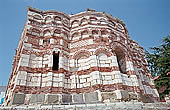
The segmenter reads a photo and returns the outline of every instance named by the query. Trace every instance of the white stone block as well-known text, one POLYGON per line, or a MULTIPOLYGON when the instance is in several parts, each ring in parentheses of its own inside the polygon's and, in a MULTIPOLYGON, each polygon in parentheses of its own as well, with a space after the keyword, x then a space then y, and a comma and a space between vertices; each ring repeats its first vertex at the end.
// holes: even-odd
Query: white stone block
POLYGON ((53 82, 53 87, 59 87, 59 83, 53 82))
POLYGON ((63 82, 59 82, 59 87, 64 87, 64 83, 63 82))
POLYGON ((71 84, 71 89, 74 88, 76 88, 76 84, 74 83, 71 84))
POLYGON ((87 66, 85 66, 84 65, 83 70, 89 69, 91 67, 87 66))
POLYGON ((25 71, 19 71, 17 75, 17 79, 26 80, 27 78, 27 72, 25 71))
POLYGON ((52 88, 52 82, 48 81, 47 85, 45 86, 51 86, 52 88))
POLYGON ((52 76, 54 74, 52 72, 48 72, 48 76, 52 76))
POLYGON ((90 63, 91 67, 96 67, 97 65, 97 63, 91 63, 91 65, 90 63))
POLYGON ((116 66, 118 67, 118 63, 117 62, 114 62, 110 63, 110 65, 111 67, 116 66))
POLYGON ((115 79, 121 79, 122 78, 120 74, 118 75, 117 73, 115 76, 115 79))
POLYGON ((89 44, 93 44, 93 42, 94 44, 93 39, 89 39, 88 42, 89 44))
POLYGON ((116 93, 117 99, 121 99, 122 97, 121 92, 122 91, 118 90, 113 91, 116 93))
POLYGON ((19 85, 26 86, 26 80, 16 79, 17 81, 16 85, 19 85))
POLYGON ((127 71, 132 70, 130 71, 134 71, 133 64, 131 61, 127 61, 126 64, 127 71))
POLYGON ((43 39, 40 39, 39 41, 39 45, 43 45, 43 39))
POLYGON ((50 40, 50 44, 54 44, 54 39, 52 37, 50 40))
POLYGON ((93 79, 100 79, 100 75, 98 71, 95 71, 91 73, 93 79))
POLYGON ((85 87, 89 87, 90 85, 90 83, 85 83, 85 87))
POLYGON ((80 79, 80 83, 85 83, 86 81, 86 79, 80 79))
POLYGON ((107 80, 108 84, 113 84, 112 80, 108 80, 108 82, 107 80))
POLYGON ((105 80, 112 80, 112 76, 108 75, 105 75, 105 80))
POLYGON ((32 47, 31 49, 32 45, 33 44, 25 43, 24 44, 24 49, 28 50, 32 50, 32 47))
POLYGON ((28 66, 29 63, 27 62, 20 61, 20 65, 23 66, 28 66))
POLYGON ((111 63, 111 59, 110 61, 109 59, 105 61, 106 63, 110 64, 111 63))
POLYGON ((153 89, 156 96, 157 97, 159 97, 159 93, 158 93, 157 89, 153 89))

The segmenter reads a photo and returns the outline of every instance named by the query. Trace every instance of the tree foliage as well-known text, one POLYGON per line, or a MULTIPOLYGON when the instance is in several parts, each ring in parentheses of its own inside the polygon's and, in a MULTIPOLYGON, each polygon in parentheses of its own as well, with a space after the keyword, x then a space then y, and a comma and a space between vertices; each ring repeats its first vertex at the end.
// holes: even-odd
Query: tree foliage
POLYGON ((165 91, 162 93, 160 93, 160 97, 161 99, 164 98, 165 95, 170 93, 170 36, 166 36, 168 37, 163 38, 162 43, 160 46, 151 48, 151 52, 146 51, 146 60, 147 58, 149 68, 151 73, 153 77, 155 77, 159 75, 159 77, 156 81, 155 79, 155 85, 158 90, 164 86, 166 86, 167 87, 165 91))

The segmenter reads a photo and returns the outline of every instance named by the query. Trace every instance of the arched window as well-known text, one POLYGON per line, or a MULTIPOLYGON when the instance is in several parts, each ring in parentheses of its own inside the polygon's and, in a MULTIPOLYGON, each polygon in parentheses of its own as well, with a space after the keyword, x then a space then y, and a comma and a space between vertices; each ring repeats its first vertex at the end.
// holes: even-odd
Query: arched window
MULTIPOLYGON (((87 61, 89 56, 88 56, 86 52, 80 52, 79 54, 78 52, 77 58, 75 60, 75 65, 76 69, 74 70, 79 71, 80 71, 88 69, 90 68, 90 65, 89 68, 88 67, 89 64, 86 64, 89 62, 87 61)), ((76 74, 75 77, 75 82, 74 82, 76 85, 75 84, 76 88, 80 88, 80 79, 79 75, 76 74)))
POLYGON ((109 20, 109 25, 113 26, 114 27, 116 25, 115 22, 114 22, 111 20, 109 20))
POLYGON ((88 31, 84 31, 81 33, 81 37, 84 38, 88 37, 88 31))
POLYGON ((51 35, 50 30, 45 30, 43 34, 45 35, 43 36, 50 36, 51 35))
POLYGON ((72 40, 79 40, 79 32, 78 34, 77 32, 72 35, 72 40))
POLYGON ((98 35, 98 31, 96 30, 92 30, 92 35, 98 35))
POLYGON ((54 51, 53 54, 53 65, 52 69, 56 71, 60 70, 59 69, 59 52, 55 53, 54 51))
POLYGON ((90 17, 90 23, 95 24, 97 24, 97 18, 93 17, 90 17))
POLYGON ((81 25, 87 24, 88 22, 86 18, 83 18, 81 21, 81 25))
POLYGON ((54 36, 59 36, 61 34, 61 30, 56 29, 54 32, 54 36))
POLYGON ((75 66, 76 65, 77 70, 85 70, 83 69, 88 68, 86 67, 90 64, 86 64, 88 63, 87 59, 88 61, 89 56, 87 52, 81 52, 77 54, 76 60, 75 64, 76 62, 75 66))
POLYGON ((69 21, 67 19, 63 19, 63 23, 67 26, 69 26, 69 21))
POLYGON ((100 24, 107 24, 107 21, 104 19, 100 19, 100 24))
POLYGON ((105 63, 108 59, 107 55, 103 53, 101 53, 97 55, 99 67, 103 67, 110 66, 105 64, 107 63, 105 63))
POLYGON ((55 16, 54 19, 56 21, 61 21, 61 17, 57 16, 55 16))
POLYGON ((64 38, 68 40, 68 34, 64 32, 65 33, 62 33, 64 38))
POLYGON ((36 55, 35 54, 31 54, 30 56, 29 63, 29 67, 35 68, 37 66, 35 60, 36 62, 36 55))
POLYGON ((102 30, 101 33, 101 35, 107 35, 108 32, 106 30, 102 30))
POLYGON ((41 16, 39 15, 34 15, 34 18, 37 19, 41 19, 41 16))
POLYGON ((40 30, 33 28, 32 31, 32 35, 40 36, 40 30))
POLYGON ((83 56, 78 59, 77 60, 77 66, 75 66, 83 69, 83 67, 86 63, 85 59, 86 61, 86 56, 85 55, 83 56))
POLYGON ((51 21, 53 19, 49 16, 48 15, 45 19, 46 24, 47 23, 51 21))
POLYGON ((72 28, 80 26, 79 25, 79 24, 78 20, 74 20, 71 24, 73 24, 71 26, 72 28))
POLYGON ((118 22, 117 27, 117 28, 123 30, 125 28, 120 24, 118 22))
POLYGON ((123 51, 121 50, 123 49, 117 48, 116 47, 115 52, 117 58, 117 62, 119 67, 120 72, 122 73, 126 73, 126 64, 125 55, 123 51))

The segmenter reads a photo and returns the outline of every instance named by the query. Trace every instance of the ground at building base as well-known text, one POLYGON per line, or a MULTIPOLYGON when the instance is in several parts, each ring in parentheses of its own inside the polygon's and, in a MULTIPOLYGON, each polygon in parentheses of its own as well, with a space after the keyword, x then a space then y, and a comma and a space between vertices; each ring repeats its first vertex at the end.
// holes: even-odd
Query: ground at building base
POLYGON ((68 105, 30 105, 28 106, 29 105, 12 106, 4 107, 0 107, 0 110, 170 110, 170 103, 150 103, 134 102, 117 102, 113 103, 104 103, 88 104, 84 104, 68 105))

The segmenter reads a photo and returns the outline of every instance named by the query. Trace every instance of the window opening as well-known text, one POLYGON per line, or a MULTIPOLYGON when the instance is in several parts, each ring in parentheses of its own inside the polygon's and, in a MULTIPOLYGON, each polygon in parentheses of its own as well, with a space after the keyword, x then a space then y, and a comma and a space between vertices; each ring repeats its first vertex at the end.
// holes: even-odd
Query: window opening
POLYGON ((57 53, 53 52, 53 68, 52 69, 57 71, 58 69, 59 71, 59 52, 57 53))

